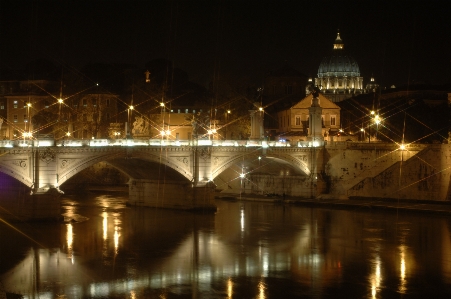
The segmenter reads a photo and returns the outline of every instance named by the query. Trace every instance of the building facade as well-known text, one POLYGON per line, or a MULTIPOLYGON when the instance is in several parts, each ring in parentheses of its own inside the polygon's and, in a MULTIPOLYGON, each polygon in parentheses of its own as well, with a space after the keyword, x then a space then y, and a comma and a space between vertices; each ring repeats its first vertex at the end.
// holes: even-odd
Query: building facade
MULTIPOLYGON (((309 120, 309 109, 312 105, 313 95, 310 94, 291 107, 287 109, 282 110, 277 113, 277 117, 279 125, 278 131, 279 133, 279 139, 294 141, 305 141, 306 137, 310 135, 309 120)), ((331 134, 338 131, 340 127, 340 107, 328 99, 321 93, 318 96, 318 104, 322 109, 321 115, 322 123, 322 130, 321 135, 327 137, 331 134)))

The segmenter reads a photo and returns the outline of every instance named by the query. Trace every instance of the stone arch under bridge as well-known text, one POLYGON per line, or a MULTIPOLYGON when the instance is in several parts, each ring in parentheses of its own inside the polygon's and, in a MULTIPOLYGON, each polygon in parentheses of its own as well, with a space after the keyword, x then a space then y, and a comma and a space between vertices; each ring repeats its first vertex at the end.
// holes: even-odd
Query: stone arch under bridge
POLYGON ((275 149, 269 148, 213 148, 212 153, 212 179, 215 178, 228 168, 242 160, 258 159, 260 157, 272 158, 281 160, 290 164, 299 170, 307 176, 310 176, 312 172, 312 163, 317 157, 319 150, 312 149, 292 148, 287 149, 279 148, 275 149))
MULTIPOLYGON (((141 148, 133 148, 107 149, 103 151, 92 153, 86 157, 79 157, 79 153, 71 151, 60 154, 58 159, 59 171, 59 179, 58 183, 61 185, 70 178, 85 169, 99 162, 117 161, 118 159, 131 160, 141 160, 158 163, 169 167, 191 182, 193 175, 192 173, 191 152, 189 148, 180 147, 168 148, 155 148, 143 147, 141 148)), ((133 175, 134 172, 127 168, 125 163, 109 163, 113 166, 133 178, 138 178, 133 175)), ((135 167, 137 163, 129 163, 135 167)))

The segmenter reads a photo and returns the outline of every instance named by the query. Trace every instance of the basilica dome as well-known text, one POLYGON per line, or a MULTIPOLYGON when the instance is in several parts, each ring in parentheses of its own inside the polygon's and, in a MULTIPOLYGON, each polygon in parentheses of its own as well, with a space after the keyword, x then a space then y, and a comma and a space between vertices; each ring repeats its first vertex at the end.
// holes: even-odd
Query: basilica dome
POLYGON ((335 53, 331 55, 323 58, 318 70, 318 78, 326 77, 330 77, 337 76, 342 77, 346 76, 351 77, 351 76, 360 77, 360 71, 357 63, 352 57, 347 55, 343 55, 343 53, 335 53))
POLYGON ((337 36, 333 45, 333 50, 331 55, 324 57, 318 69, 317 79, 315 77, 315 85, 318 86, 324 95, 334 102, 338 102, 350 97, 355 94, 359 94, 363 92, 363 79, 360 75, 359 67, 356 61, 344 51, 344 45, 339 33, 337 33, 337 36))

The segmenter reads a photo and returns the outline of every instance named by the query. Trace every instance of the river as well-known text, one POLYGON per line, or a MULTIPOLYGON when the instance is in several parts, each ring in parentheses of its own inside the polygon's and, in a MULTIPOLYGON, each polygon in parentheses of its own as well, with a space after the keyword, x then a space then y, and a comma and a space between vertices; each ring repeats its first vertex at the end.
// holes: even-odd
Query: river
POLYGON ((451 221, 450 217, 415 213, 373 211, 366 208, 351 210, 339 210, 312 208, 272 203, 217 201, 218 210, 215 214, 132 207, 126 206, 126 195, 110 194, 93 194, 81 197, 65 196, 62 200, 65 223, 0 223, 0 293, 19 294, 27 298, 278 298, 451 298, 451 221))

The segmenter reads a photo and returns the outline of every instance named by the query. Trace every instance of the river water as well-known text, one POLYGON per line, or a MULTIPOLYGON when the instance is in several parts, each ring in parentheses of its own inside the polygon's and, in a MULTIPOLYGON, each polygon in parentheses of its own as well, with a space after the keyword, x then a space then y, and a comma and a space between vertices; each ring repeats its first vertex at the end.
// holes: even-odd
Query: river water
POLYGON ((214 214, 145 208, 126 207, 126 196, 114 194, 63 198, 64 223, 0 223, 0 292, 19 294, 26 298, 281 298, 451 298, 451 217, 417 213, 383 212, 361 208, 354 210, 330 210, 269 203, 217 201, 218 211, 214 214))

